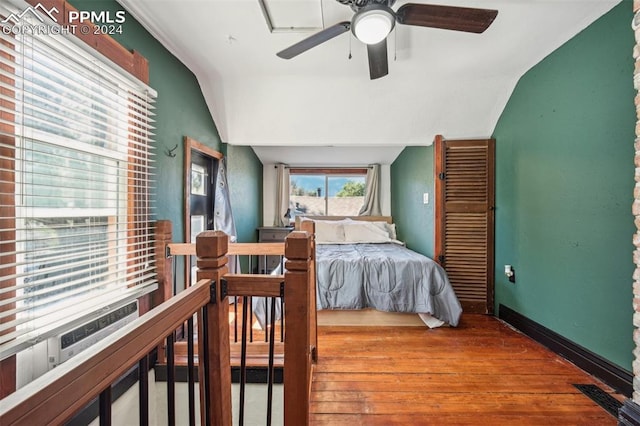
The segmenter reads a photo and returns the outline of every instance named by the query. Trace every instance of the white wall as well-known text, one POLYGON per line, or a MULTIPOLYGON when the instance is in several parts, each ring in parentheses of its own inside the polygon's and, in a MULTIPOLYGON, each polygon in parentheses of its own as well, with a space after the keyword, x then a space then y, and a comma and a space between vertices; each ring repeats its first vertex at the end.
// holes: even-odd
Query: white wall
MULTIPOLYGON (((276 180, 276 173, 275 164, 264 164, 263 169, 263 226, 273 226, 275 217, 276 180)), ((391 215, 391 193, 390 170, 390 165, 386 164, 382 164, 380 169, 381 189, 380 198, 382 215, 391 215)), ((351 165, 355 167, 365 167, 369 164, 351 165)), ((293 163, 289 166, 295 166, 293 163)))

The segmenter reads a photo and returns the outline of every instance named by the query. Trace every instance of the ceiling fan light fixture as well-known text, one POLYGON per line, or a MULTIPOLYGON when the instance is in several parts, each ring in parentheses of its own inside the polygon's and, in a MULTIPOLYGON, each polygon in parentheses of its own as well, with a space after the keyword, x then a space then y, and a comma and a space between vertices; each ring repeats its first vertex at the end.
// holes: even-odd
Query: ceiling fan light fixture
POLYGON ((360 9, 354 16, 352 22, 352 30, 355 36, 361 41, 366 44, 377 44, 386 38, 393 28, 395 24, 395 16, 392 10, 387 6, 380 4, 371 4, 360 9))

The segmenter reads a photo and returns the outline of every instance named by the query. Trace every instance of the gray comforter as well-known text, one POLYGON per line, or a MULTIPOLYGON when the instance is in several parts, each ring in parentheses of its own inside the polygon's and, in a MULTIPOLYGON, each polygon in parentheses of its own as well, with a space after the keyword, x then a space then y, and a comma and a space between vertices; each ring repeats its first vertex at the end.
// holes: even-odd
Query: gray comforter
MULTIPOLYGON (((316 246, 317 298, 317 309, 355 309, 374 308, 381 311, 428 314, 453 326, 457 326, 462 310, 458 300, 444 270, 432 260, 401 245, 391 243, 379 244, 333 244, 316 246)), ((266 322, 266 299, 255 297, 252 308, 263 329, 266 322)), ((276 302, 276 319, 280 319, 280 303, 276 302)))
POLYGON ((462 309, 444 270, 431 259, 397 244, 387 243, 383 244, 339 244, 317 245, 316 267, 317 275, 317 309, 353 309, 374 308, 381 311, 400 312, 427 313, 455 327, 458 323, 462 309))

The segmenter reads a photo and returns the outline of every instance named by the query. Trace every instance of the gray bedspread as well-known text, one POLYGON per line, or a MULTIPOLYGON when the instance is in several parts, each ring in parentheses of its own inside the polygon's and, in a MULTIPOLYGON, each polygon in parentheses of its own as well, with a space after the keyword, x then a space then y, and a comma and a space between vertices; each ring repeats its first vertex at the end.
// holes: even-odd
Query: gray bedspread
MULTIPOLYGON (((374 308, 381 311, 427 314, 456 327, 463 311, 443 268, 432 260, 401 245, 390 243, 378 243, 376 244, 320 244, 316 246, 317 298, 317 309, 355 309, 374 308)), ((253 309, 260 324, 264 328, 268 311, 266 299, 255 297, 253 304, 253 309)), ((276 302, 276 319, 280 318, 280 303, 276 302)))
POLYGON ((434 261, 401 245, 390 243, 382 244, 337 244, 317 245, 316 267, 317 277, 317 309, 355 309, 374 308, 381 311, 400 312, 427 313, 454 326, 458 324, 462 309, 444 270, 434 261))

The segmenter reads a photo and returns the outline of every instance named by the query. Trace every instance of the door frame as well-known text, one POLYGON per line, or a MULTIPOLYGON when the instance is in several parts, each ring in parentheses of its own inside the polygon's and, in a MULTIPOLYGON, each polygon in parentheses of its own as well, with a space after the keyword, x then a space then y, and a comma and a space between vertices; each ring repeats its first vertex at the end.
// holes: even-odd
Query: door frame
MULTIPOLYGON (((183 202, 184 210, 183 229, 184 227, 183 241, 186 243, 191 243, 191 222, 190 218, 191 214, 190 204, 191 186, 191 171, 192 151, 195 151, 204 156, 220 161, 224 158, 223 154, 187 136, 183 136, 184 146, 184 174, 183 178, 184 186, 183 202)), ((184 277, 185 289, 190 285, 191 273, 189 266, 190 262, 185 261, 184 269, 185 275, 184 277)))

